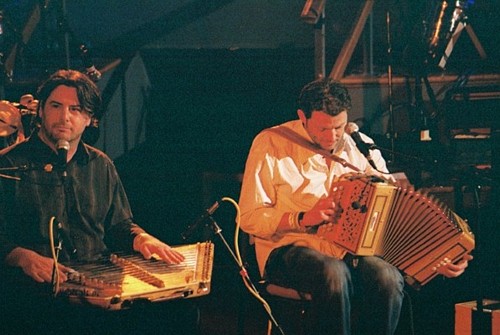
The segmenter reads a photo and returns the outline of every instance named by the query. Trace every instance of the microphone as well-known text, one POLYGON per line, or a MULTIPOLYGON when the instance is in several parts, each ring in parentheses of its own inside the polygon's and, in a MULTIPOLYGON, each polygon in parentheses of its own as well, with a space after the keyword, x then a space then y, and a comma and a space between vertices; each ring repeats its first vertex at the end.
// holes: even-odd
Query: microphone
POLYGON ((348 122, 345 128, 346 133, 350 135, 353 139, 359 151, 365 156, 369 163, 373 168, 377 170, 377 168, 372 158, 371 157, 370 150, 371 144, 369 144, 363 141, 359 132, 359 128, 355 123, 351 122, 348 122))
POLYGON ((70 146, 69 142, 63 139, 61 139, 57 141, 56 147, 58 155, 58 160, 57 165, 61 172, 64 178, 67 174, 66 168, 67 166, 67 157, 70 146))
POLYGON ((100 80, 102 75, 96 68, 92 60, 88 50, 86 46, 83 44, 81 45, 80 46, 80 54, 82 62, 85 68, 85 72, 88 77, 94 82, 96 82, 100 80))
POLYGON ((63 247, 67 249, 69 252, 70 256, 74 254, 76 254, 77 250, 74 246, 70 237, 69 236, 68 232, 64 228, 62 222, 58 222, 57 225, 57 231, 59 240, 63 247))
POLYGON ((188 226, 185 231, 181 234, 182 238, 185 240, 189 239, 198 227, 199 226, 217 210, 219 206, 219 202, 217 200, 212 206, 207 209, 205 209, 201 216, 197 219, 196 219, 194 223, 188 226))

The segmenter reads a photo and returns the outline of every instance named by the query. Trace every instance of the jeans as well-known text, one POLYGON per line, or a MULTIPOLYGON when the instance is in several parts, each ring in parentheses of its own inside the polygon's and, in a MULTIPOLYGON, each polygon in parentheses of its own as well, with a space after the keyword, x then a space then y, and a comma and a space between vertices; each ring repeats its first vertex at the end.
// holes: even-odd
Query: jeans
POLYGON ((312 296, 310 315, 313 319, 310 323, 311 334, 342 334, 346 335, 352 333, 373 335, 378 334, 394 334, 398 323, 404 294, 404 280, 398 269, 378 257, 355 257, 348 255, 344 260, 340 260, 326 256, 310 248, 289 245, 273 250, 265 266, 265 278, 268 282, 295 289, 303 293, 308 293, 312 296), (356 327, 351 327, 351 310, 355 309, 358 316, 356 327))

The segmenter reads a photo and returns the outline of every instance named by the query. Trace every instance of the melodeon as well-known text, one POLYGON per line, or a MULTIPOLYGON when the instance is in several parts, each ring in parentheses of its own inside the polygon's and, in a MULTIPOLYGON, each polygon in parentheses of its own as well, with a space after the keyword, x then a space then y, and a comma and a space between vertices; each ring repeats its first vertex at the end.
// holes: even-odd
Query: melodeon
POLYGON ((408 284, 416 288, 423 286, 437 275, 437 269, 446 262, 455 262, 474 249, 474 237, 467 223, 455 213, 437 200, 415 191, 401 188, 382 181, 378 178, 361 175, 346 175, 333 183, 331 193, 339 209, 336 223, 320 226, 317 231, 318 235, 338 245, 352 254, 362 256, 379 256, 402 271, 408 284))
POLYGON ((60 285, 56 293, 56 297, 63 297, 72 302, 91 305, 110 310, 117 310, 130 308, 133 304, 141 302, 154 302, 184 298, 192 298, 210 294, 214 249, 213 243, 205 242, 172 247, 184 255, 185 259, 181 264, 168 264, 158 258, 147 260, 140 255, 124 255, 114 254, 109 257, 89 264, 70 265, 76 272, 68 273, 68 280, 60 285))

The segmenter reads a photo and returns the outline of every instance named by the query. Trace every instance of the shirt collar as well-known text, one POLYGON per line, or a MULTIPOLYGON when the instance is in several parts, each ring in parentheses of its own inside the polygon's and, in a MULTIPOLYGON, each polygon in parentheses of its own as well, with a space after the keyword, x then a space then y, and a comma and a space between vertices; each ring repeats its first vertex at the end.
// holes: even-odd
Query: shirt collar
MULTIPOLYGON (((37 152, 36 160, 41 160, 39 161, 45 162, 50 159, 50 157, 56 154, 47 144, 42 141, 38 135, 38 132, 32 134, 28 140, 30 146, 34 149, 33 152, 37 152)), ((84 143, 80 141, 77 148, 76 152, 72 160, 74 160, 81 164, 86 164, 89 160, 89 152, 87 148, 84 143)))

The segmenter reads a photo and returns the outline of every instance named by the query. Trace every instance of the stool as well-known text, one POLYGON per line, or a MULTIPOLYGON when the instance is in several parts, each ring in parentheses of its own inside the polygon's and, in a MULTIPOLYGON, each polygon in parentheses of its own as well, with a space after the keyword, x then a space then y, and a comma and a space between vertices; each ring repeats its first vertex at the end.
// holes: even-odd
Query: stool
MULTIPOLYGON (((311 295, 302 293, 294 289, 281 286, 262 280, 258 282, 257 289, 262 298, 269 304, 271 311, 273 317, 286 335, 305 335, 307 327, 306 322, 311 295)), ((253 244, 250 243, 249 235, 241 231, 237 232, 242 245, 241 252, 245 267, 252 278, 260 277, 253 244)), ((238 335, 244 335, 245 318, 247 317, 248 301, 240 298, 240 307, 238 315, 238 335)), ((268 325, 268 335, 281 335, 280 329, 276 327, 269 318, 268 325)))

